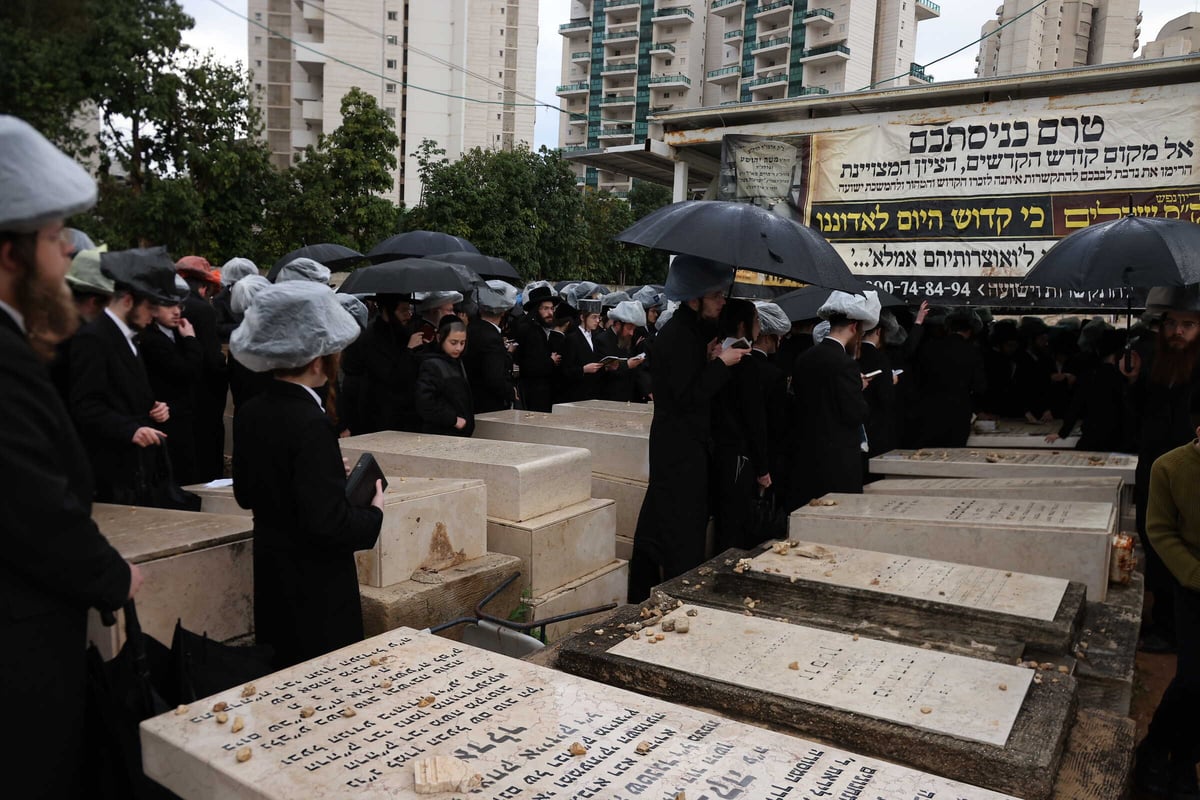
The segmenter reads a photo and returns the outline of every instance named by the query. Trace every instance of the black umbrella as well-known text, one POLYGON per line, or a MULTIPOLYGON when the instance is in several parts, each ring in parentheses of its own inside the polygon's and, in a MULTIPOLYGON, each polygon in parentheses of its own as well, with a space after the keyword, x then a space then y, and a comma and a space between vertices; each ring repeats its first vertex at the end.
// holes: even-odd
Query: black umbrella
POLYGON ((364 258, 363 254, 348 247, 332 243, 322 243, 302 247, 287 254, 278 259, 270 270, 267 276, 268 280, 274 282, 279 272, 285 265, 298 258, 308 258, 324 265, 332 271, 336 271, 343 267, 347 267, 364 258))
POLYGON ((861 286, 832 246, 815 230, 750 204, 724 201, 684 201, 664 207, 646 216, 616 236, 617 241, 663 250, 673 253, 699 256, 746 269, 834 289, 856 292, 861 286))
POLYGON ((459 251, 426 256, 428 259, 461 265, 470 269, 483 279, 495 279, 520 282, 520 276, 512 265, 507 261, 501 258, 468 251, 459 251))
POLYGON ((1024 284, 1056 287, 1079 291, 1122 287, 1147 288, 1158 286, 1181 286, 1200 282, 1200 224, 1181 220, 1127 216, 1120 219, 1092 225, 1069 234, 1053 245, 1023 279, 1024 284))
MULTIPOLYGON (((831 290, 817 286, 808 286, 788 292, 774 299, 789 319, 794 322, 817 318, 819 309, 829 298, 831 290)), ((889 293, 876 289, 882 308, 905 306, 905 301, 889 293)), ((855 293, 875 288, 861 284, 855 293)))
POLYGON ((457 252, 464 252, 478 253, 477 248, 464 238, 434 231, 417 230, 394 235, 377 243, 366 255, 374 264, 391 260, 457 252))
POLYGON ((482 282, 476 274, 461 265, 427 259, 411 258, 391 261, 358 269, 351 273, 337 290, 341 293, 358 294, 410 294, 416 292, 443 291, 457 291, 466 295, 482 282))

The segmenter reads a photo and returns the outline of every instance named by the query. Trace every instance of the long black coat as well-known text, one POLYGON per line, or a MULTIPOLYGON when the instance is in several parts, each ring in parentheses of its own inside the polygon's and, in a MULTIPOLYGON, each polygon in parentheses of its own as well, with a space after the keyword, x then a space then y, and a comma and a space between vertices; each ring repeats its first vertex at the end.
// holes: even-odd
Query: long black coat
POLYGON ((917 366, 919 385, 919 401, 918 416, 920 423, 919 447, 965 447, 970 434, 971 417, 976 399, 983 397, 986 391, 986 375, 982 355, 974 344, 956 333, 949 333, 941 338, 928 340, 918 355, 917 366))
POLYGON ((1132 410, 1129 405, 1127 380, 1120 372, 1116 364, 1103 362, 1081 377, 1058 434, 1064 438, 1069 435, 1077 422, 1082 422, 1082 431, 1076 447, 1080 450, 1129 452, 1134 448, 1132 410))
POLYGON ((342 366, 349 390, 351 384, 357 382, 354 395, 345 397, 345 401, 356 405, 349 417, 353 434, 391 430, 415 432, 420 430, 420 421, 415 409, 415 386, 419 365, 418 356, 407 347, 410 332, 380 316, 371 323, 352 347, 343 353, 342 366))
POLYGON ((792 385, 796 400, 793 427, 794 440, 787 505, 791 510, 829 492, 861 493, 863 482, 861 439, 862 429, 870 414, 863 391, 860 367, 839 342, 827 337, 820 343, 802 352, 795 362, 792 385))
POLYGON ((207 481, 224 475, 224 415, 228 390, 228 378, 225 359, 217 326, 217 314, 210 303, 192 293, 183 301, 183 316, 193 324, 202 355, 202 375, 197 387, 195 411, 195 429, 197 461, 197 481, 207 481))
POLYGON ((203 356, 198 339, 177 334, 172 339, 153 323, 138 335, 138 342, 154 398, 169 405, 170 418, 157 426, 168 435, 166 446, 173 465, 176 482, 183 485, 199 482, 202 478, 196 467, 195 414, 195 396, 201 376, 203 356))
POLYGON ((588 374, 583 371, 584 365, 598 361, 602 356, 596 348, 594 332, 591 345, 579 327, 575 326, 566 334, 560 371, 564 389, 563 396, 566 401, 576 401, 598 399, 602 396, 603 384, 607 374, 603 370, 588 374))
POLYGON ((352 507, 345 498, 345 472, 336 434, 326 414, 302 385, 276 380, 266 392, 248 401, 237 413, 234 423, 233 487, 238 504, 254 512, 254 613, 257 640, 275 647, 278 667, 295 664, 363 639, 363 624, 354 551, 373 548, 381 527, 382 513, 374 507, 352 507))
POLYGON ((135 499, 137 473, 141 465, 141 449, 131 441, 139 426, 159 427, 148 416, 155 400, 140 353, 135 356, 121 331, 107 314, 101 314, 97 319, 80 329, 72 341, 70 352, 70 410, 88 455, 96 483, 96 501, 131 504, 135 499))
POLYGON ((423 359, 419 370, 416 393, 417 411, 422 421, 422 431, 428 433, 468 437, 472 435, 474 428, 474 416, 471 390, 462 361, 439 352, 429 354, 423 359), (454 428, 458 416, 467 421, 462 431, 454 428))
POLYGON ((896 398, 896 386, 893 381, 892 368, 887 354, 872 344, 864 342, 862 346, 859 361, 861 371, 864 375, 880 369, 880 374, 874 377, 863 393, 869 408, 869 414, 866 427, 870 457, 887 452, 897 447, 896 398))
POLYGON ((474 319, 468 327, 467 344, 461 358, 467 373, 476 413, 485 413, 512 408, 514 396, 514 389, 511 379, 512 358, 504 346, 504 337, 494 324, 482 319, 474 319))
POLYGON ((551 359, 551 345, 545 328, 527 314, 515 323, 515 338, 518 344, 515 357, 519 372, 521 398, 526 409, 547 412, 551 411, 554 383, 559 370, 551 359))
MULTIPOLYGON (((649 441, 649 482, 635 532, 634 557, 647 559, 661 568, 663 577, 671 578, 702 563, 705 553, 705 532, 709 516, 709 468, 711 449, 711 402, 729 379, 729 370, 722 361, 708 359, 707 346, 715 334, 715 326, 705 325, 693 309, 682 304, 657 337, 651 375, 655 401, 649 441)), ((631 590, 649 587, 635 587, 635 577, 631 572, 631 590)))
POLYGON ((5 793, 13 797, 85 797, 77 770, 83 759, 84 653, 87 608, 116 610, 126 599, 130 578, 129 567, 91 521, 92 480, 85 453, 66 410, 47 373, 9 315, 0 310, 0 470, 5 482, 0 495, 0 524, 4 545, 0 550, 0 664, 0 707, 21 723, 21 735, 7 737, 6 760, 20 767, 7 771, 5 793))

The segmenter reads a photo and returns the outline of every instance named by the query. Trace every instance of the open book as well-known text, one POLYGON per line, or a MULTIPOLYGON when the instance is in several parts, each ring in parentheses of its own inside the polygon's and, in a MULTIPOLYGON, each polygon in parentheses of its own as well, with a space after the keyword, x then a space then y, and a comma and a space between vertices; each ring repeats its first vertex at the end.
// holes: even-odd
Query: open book
POLYGON ((744 338, 727 337, 720 345, 724 349, 732 348, 743 349, 751 349, 752 345, 751 342, 744 338))

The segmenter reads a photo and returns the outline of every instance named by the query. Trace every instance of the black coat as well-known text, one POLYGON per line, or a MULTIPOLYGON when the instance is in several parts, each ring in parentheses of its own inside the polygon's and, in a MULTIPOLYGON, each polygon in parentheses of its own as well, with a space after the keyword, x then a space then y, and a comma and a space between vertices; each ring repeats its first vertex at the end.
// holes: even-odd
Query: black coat
POLYGON ((870 411, 866 425, 869 449, 868 453, 871 457, 897 448, 896 392, 890 360, 885 352, 865 341, 861 348, 859 360, 860 369, 863 374, 880 371, 870 382, 864 393, 870 411))
POLYGON ((649 482, 637 524, 634 543, 635 559, 641 555, 660 567, 665 578, 673 577, 704 562, 705 532, 709 516, 708 478, 711 449, 711 402, 728 380, 731 372, 721 361, 708 359, 707 346, 715 335, 715 327, 702 321, 692 308, 682 304, 656 338, 651 376, 655 401, 649 441, 649 482))
POLYGON ((70 356, 70 410, 89 458, 96 484, 96 501, 131 504, 135 499, 137 473, 142 463, 142 449, 131 441, 137 429, 144 426, 159 428, 148 415, 155 401, 141 355, 134 356, 124 335, 107 313, 103 313, 97 319, 80 329, 72 341, 70 356))
POLYGON ((415 432, 420 430, 420 421, 415 409, 415 386, 419 365, 418 356, 408 348, 409 331, 380 316, 372 322, 350 349, 343 353, 342 368, 349 390, 354 382, 352 396, 345 397, 345 402, 355 404, 353 411, 348 410, 352 433, 361 434, 390 430, 415 432))
POLYGON ((602 395, 606 374, 603 369, 590 374, 583 372, 585 364, 597 362, 604 356, 596 349, 595 332, 593 332, 593 341, 590 345, 579 326, 574 326, 565 336, 560 373, 564 387, 563 396, 564 401, 577 401, 599 399, 602 395))
POLYGON ((515 324, 515 336, 518 346, 514 357, 519 368, 519 381, 521 398, 526 409, 547 412, 551 411, 553 387, 559 368, 551 359, 552 351, 546 329, 527 314, 515 324))
POLYGON ((1061 437, 1069 436, 1076 423, 1082 422, 1082 431, 1076 447, 1080 450, 1130 452, 1134 449, 1132 411, 1128 403, 1127 380, 1113 363, 1100 363, 1080 380, 1059 432, 1061 437))
POLYGON ((78 772, 83 757, 86 609, 116 610, 125 601, 130 581, 129 567, 91 521, 92 480, 85 453, 63 403, 52 384, 47 369, 37 358, 11 316, 0 312, 0 472, 5 482, 0 495, 0 517, 5 546, 0 550, 0 672, 0 707, 22 724, 22 733, 7 740, 6 761, 21 768, 9 770, 4 793, 13 797, 86 797, 78 772))
POLYGON ((223 344, 227 344, 233 331, 237 328, 241 321, 233 312, 231 305, 232 286, 227 286, 216 296, 212 300, 211 304, 215 313, 216 328, 219 339, 223 344))
POLYGON ((217 326, 217 314, 209 302, 191 293, 183 301, 183 316, 192 323, 202 354, 202 373, 197 388, 195 410, 195 430, 197 461, 197 481, 207 481, 224 476, 224 417, 228 392, 228 378, 225 359, 217 326))
POLYGON ((417 412, 422 421, 422 432, 467 437, 472 435, 474 428, 474 416, 471 390, 465 369, 461 361, 439 352, 429 354, 423 359, 419 370, 416 393, 417 412), (458 416, 467 421, 462 431, 454 428, 458 416))
POLYGON ((474 319, 468 327, 467 344, 461 358, 467 373, 476 413, 485 413, 512 408, 514 396, 514 389, 511 378, 512 358, 505 347, 503 334, 491 323, 482 319, 474 319))
POLYGON ((945 336, 927 341, 918 354, 917 367, 919 386, 918 417, 920 431, 918 441, 920 447, 965 447, 970 434, 971 418, 976 398, 981 398, 986 393, 986 379, 982 356, 974 343, 955 333, 949 333, 945 336))
POLYGON ((195 416, 195 398, 201 377, 203 355, 196 337, 185 337, 178 334, 173 339, 152 323, 138 335, 139 348, 145 365, 154 398, 169 405, 170 418, 157 426, 168 435, 166 446, 173 465, 176 482, 183 485, 199 482, 201 478, 196 465, 195 416))
POLYGON ((276 379, 266 392, 248 401, 238 412, 234 422, 233 486, 238 504, 254 512, 254 614, 257 641, 274 646, 279 668, 306 660, 363 639, 363 624, 354 551, 373 548, 381 527, 382 513, 374 507, 352 507, 345 498, 345 472, 336 434, 328 417, 303 386, 276 379))
POLYGON ((758 366, 765 407, 769 465, 773 483, 779 484, 779 491, 786 487, 786 477, 790 458, 791 426, 792 422, 791 405, 792 401, 788 391, 789 375, 782 370, 777 363, 761 350, 753 350, 751 356, 758 366))
POLYGON ((1013 386, 1019 401, 1021 414, 1031 414, 1035 417, 1040 417, 1050 407, 1051 382, 1050 377, 1055 368, 1053 360, 1046 354, 1031 352, 1025 348, 1014 355, 1014 365, 1013 386))
POLYGON ((793 428, 793 451, 786 504, 791 510, 829 492, 861 493, 863 482, 862 449, 862 430, 870 414, 863 390, 860 367, 839 342, 830 337, 804 351, 794 363, 792 386, 795 397, 793 428))

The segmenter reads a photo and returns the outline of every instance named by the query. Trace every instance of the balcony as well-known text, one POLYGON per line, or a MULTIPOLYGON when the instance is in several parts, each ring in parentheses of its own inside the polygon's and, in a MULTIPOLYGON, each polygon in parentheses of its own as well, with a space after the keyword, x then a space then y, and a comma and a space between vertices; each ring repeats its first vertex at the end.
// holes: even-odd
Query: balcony
POLYGON ((310 2, 304 2, 299 4, 303 19, 308 22, 313 23, 323 24, 325 16, 323 5, 322 7, 310 2))
POLYGON ((940 16, 940 6, 928 0, 915 0, 916 19, 919 22, 935 18, 940 16))
POLYGON ((585 81, 556 86, 556 94, 560 96, 569 96, 589 93, 589 83, 585 81))
POLYGON ((785 13, 791 14, 793 6, 793 0, 778 0, 778 2, 770 3, 759 7, 754 14, 754 19, 761 21, 771 17, 785 13))
POLYGON ((586 127, 588 120, 587 116, 582 114, 571 114, 568 122, 568 126, 582 126, 586 127))
POLYGON ((713 0, 710 7, 712 12, 717 15, 728 18, 741 13, 744 9, 744 0, 713 0))
POLYGON ((605 33, 598 36, 599 40, 607 44, 622 41, 633 41, 639 38, 638 29, 635 27, 628 30, 614 31, 605 33))
POLYGON ((850 52, 849 48, 843 45, 830 45, 821 47, 809 49, 802 51, 801 56, 796 63, 804 63, 822 61, 848 61, 850 56, 850 52))
POLYGON ((579 63, 587 61, 590 61, 591 55, 591 51, 579 51, 571 53, 570 60, 575 63, 579 63))
POLYGON ((300 102, 301 108, 301 116, 305 121, 322 123, 323 119, 323 102, 320 100, 304 100, 300 102))
POLYGON ((798 97, 814 95, 829 95, 829 90, 823 87, 802 87, 794 96, 798 97))
POLYGON ((667 55, 674 54, 676 50, 675 46, 670 43, 652 43, 647 53, 654 55, 667 55))
POLYGON ((587 18, 581 18, 577 19, 573 19, 566 23, 559 25, 559 31, 560 35, 569 36, 575 36, 590 33, 591 29, 591 20, 587 18))
POLYGON ((665 22, 685 22, 689 23, 694 22, 694 14, 689 8, 681 7, 674 8, 663 8, 656 11, 653 16, 654 23, 665 22))
POLYGON ((762 41, 754 42, 749 45, 749 51, 757 55, 764 55, 770 52, 774 52, 790 46, 790 38, 776 38, 762 41))
POLYGON ((598 104, 603 107, 608 107, 632 105, 636 103, 636 95, 632 94, 622 94, 618 95, 608 95, 601 98, 598 104))
POLYGON ((706 79, 710 82, 723 85, 725 84, 736 83, 740 76, 741 70, 741 65, 733 65, 706 72, 706 79))
POLYGON ((932 83, 935 78, 930 74, 926 73, 922 65, 915 63, 911 63, 909 72, 910 80, 910 85, 922 85, 932 83))
POLYGON ((608 64, 601 67, 600 71, 602 74, 623 73, 636 73, 638 68, 637 63, 627 63, 625 64, 608 64))
POLYGON ((586 144, 578 144, 576 145, 569 145, 561 147, 561 152, 566 153, 570 153, 583 152, 589 149, 586 144))
POLYGON ((640 0, 608 0, 608 2, 602 3, 597 2, 597 5, 602 5, 605 12, 608 13, 617 12, 625 10, 639 10, 641 5, 640 0))
POLYGON ((671 86, 682 86, 690 88, 691 82, 688 76, 681 74, 674 74, 670 75, 652 75, 649 80, 649 85, 665 88, 671 86))
POLYGON ((672 105, 656 106, 648 108, 647 115, 650 116, 671 111, 674 107, 673 103, 672 105))
POLYGON ((743 88, 753 91, 779 85, 785 85, 789 80, 788 74, 784 72, 774 74, 761 76, 743 83, 743 88))
POLYGON ((727 31, 723 36, 724 41, 731 44, 737 41, 741 41, 744 37, 744 30, 739 28, 731 31, 727 31))
POLYGON ((835 15, 832 10, 825 8, 817 8, 805 12, 803 19, 803 24, 812 29, 827 29, 833 26, 835 19, 835 15))
POLYGON ((605 127, 600 130, 599 139, 627 138, 631 138, 634 134, 634 130, 631 124, 626 126, 621 126, 605 127))

